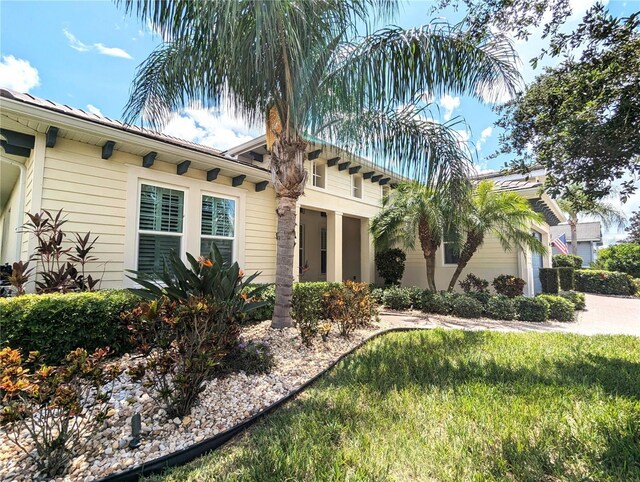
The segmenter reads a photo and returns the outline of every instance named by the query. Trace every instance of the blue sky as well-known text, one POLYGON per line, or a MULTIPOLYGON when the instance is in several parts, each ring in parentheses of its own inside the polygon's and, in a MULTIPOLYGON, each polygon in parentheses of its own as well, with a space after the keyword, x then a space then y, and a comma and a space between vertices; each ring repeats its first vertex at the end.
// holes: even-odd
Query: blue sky
MULTIPOLYGON (((132 16, 125 16, 122 9, 107 1, 0 1, 0 85, 115 118, 121 117, 136 68, 162 40, 149 28, 132 16)), ((443 121, 459 116, 464 118, 469 128, 465 133, 460 125, 460 134, 477 148, 477 167, 481 170, 501 168, 506 158, 487 160, 487 156, 496 150, 499 131, 492 125, 497 118, 490 105, 469 97, 444 96, 433 100, 440 108, 433 113, 443 121)), ((241 121, 224 112, 209 111, 195 108, 176 116, 164 129, 168 133, 223 149, 243 142, 260 133, 258 129, 250 129, 241 121)), ((418 26, 430 21, 429 11, 432 3, 428 1, 406 2, 396 24, 407 27, 418 26)), ((540 70, 533 71, 528 62, 543 46, 539 31, 533 34, 528 42, 517 42, 515 46, 521 58, 521 71, 525 82, 530 82, 540 70)), ((622 17, 640 9, 640 0, 608 2, 609 11, 622 17)), ((565 27, 573 28, 594 0, 571 0, 574 13, 565 27)), ((623 208, 629 212, 640 205, 640 196, 636 196, 623 208)), ((449 22, 461 20, 462 13, 448 12, 444 15, 449 22)), ((557 63, 556 59, 549 59, 541 65, 557 63)), ((621 236, 610 233, 610 240, 621 236)))

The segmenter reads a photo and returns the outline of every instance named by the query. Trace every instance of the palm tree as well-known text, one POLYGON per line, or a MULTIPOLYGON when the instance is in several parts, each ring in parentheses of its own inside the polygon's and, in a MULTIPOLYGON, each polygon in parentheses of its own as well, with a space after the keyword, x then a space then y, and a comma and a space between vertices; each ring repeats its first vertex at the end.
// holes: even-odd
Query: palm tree
POLYGON ((259 0, 173 1, 119 0, 126 8, 161 32, 165 41, 139 66, 124 116, 127 122, 139 120, 161 127, 173 113, 195 102, 207 108, 228 104, 234 113, 252 123, 266 122, 267 147, 270 151, 272 181, 277 197, 277 242, 276 297, 273 327, 292 326, 290 312, 292 295, 296 202, 303 193, 307 176, 304 167, 308 139, 321 140, 370 158, 375 162, 433 185, 465 172, 468 159, 450 125, 443 125, 428 118, 423 94, 463 93, 478 97, 515 91, 520 78, 510 40, 499 34, 478 35, 465 31, 463 27, 437 23, 410 29, 393 26, 372 32, 371 22, 390 19, 399 9, 396 0, 259 0))
POLYGON ((376 249, 385 249, 395 245, 401 245, 407 249, 414 249, 416 239, 420 240, 420 247, 426 263, 427 288, 433 292, 437 291, 435 280, 435 260, 436 252, 440 246, 445 232, 455 224, 455 214, 459 207, 453 204, 445 186, 435 189, 415 181, 400 183, 391 195, 385 196, 382 209, 378 215, 372 219, 370 229, 373 236, 376 249))
POLYGON ((460 275, 474 254, 483 243, 488 233, 496 236, 505 251, 510 251, 515 246, 522 248, 527 247, 535 252, 544 254, 547 248, 531 234, 531 223, 544 221, 543 217, 532 209, 528 201, 518 193, 511 191, 498 191, 492 181, 485 180, 478 183, 474 188, 469 209, 462 217, 461 228, 464 234, 464 241, 459 252, 458 263, 447 290, 453 290, 460 275))
POLYGON ((581 216, 593 217, 597 219, 607 228, 613 225, 617 225, 618 229, 624 228, 626 221, 626 217, 623 212, 611 203, 601 200, 593 200, 587 197, 581 187, 577 185, 571 185, 567 189, 563 197, 557 200, 558 205, 568 216, 568 221, 571 231, 571 244, 572 254, 577 255, 577 230, 578 218, 581 216))

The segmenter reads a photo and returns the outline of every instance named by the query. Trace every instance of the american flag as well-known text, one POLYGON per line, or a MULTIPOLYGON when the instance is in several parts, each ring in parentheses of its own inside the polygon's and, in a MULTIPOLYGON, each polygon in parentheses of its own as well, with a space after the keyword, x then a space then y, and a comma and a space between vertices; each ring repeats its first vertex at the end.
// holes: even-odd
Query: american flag
POLYGON ((566 255, 569 254, 569 251, 565 234, 563 234, 557 238, 556 239, 551 241, 552 246, 555 246, 561 253, 566 255))

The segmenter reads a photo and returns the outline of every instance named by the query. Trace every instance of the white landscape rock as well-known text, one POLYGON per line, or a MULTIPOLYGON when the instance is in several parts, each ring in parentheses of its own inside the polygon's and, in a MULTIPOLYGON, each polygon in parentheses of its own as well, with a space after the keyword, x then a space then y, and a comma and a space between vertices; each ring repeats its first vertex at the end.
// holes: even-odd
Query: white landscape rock
MULTIPOLYGON (((157 458, 187 447, 228 429, 264 409, 288 394, 323 370, 341 355, 381 329, 401 325, 395 322, 383 321, 367 329, 358 330, 348 339, 341 338, 335 333, 331 333, 327 342, 322 342, 319 337, 311 347, 302 346, 297 329, 289 328, 280 330, 270 328, 270 320, 243 329, 242 339, 268 344, 274 357, 275 365, 270 374, 248 375, 242 372, 209 381, 201 395, 200 401, 187 416, 170 420, 166 418, 166 412, 157 406, 142 385, 133 381, 124 373, 116 383, 109 418, 102 429, 92 437, 85 453, 73 460, 69 474, 54 481, 94 480, 110 474, 130 469, 157 458), (143 425, 140 448, 135 449, 128 448, 131 430, 131 416, 140 412, 143 425)), ((36 469, 28 458, 9 441, 4 431, 0 431, 0 480, 29 481, 36 479, 36 469)), ((122 359, 125 364, 129 360, 126 354, 122 359)))

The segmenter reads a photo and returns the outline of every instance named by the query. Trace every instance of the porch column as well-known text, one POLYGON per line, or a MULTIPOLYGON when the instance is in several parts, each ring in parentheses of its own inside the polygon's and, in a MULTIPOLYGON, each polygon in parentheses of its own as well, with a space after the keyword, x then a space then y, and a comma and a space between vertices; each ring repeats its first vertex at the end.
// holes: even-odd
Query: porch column
POLYGON ((343 214, 338 212, 327 211, 327 258, 327 281, 332 282, 342 282, 342 274, 343 270, 342 261, 342 236, 343 214))
POLYGON ((375 280, 375 269, 374 250, 373 239, 369 231, 369 219, 361 219, 360 224, 360 257, 361 281, 367 283, 373 283, 375 280))
POLYGON ((300 231, 299 227, 300 225, 300 206, 299 202, 296 206, 296 219, 295 230, 296 238, 294 250, 293 265, 293 281, 298 282, 300 277, 299 274, 299 251, 300 241, 299 237, 300 231))

